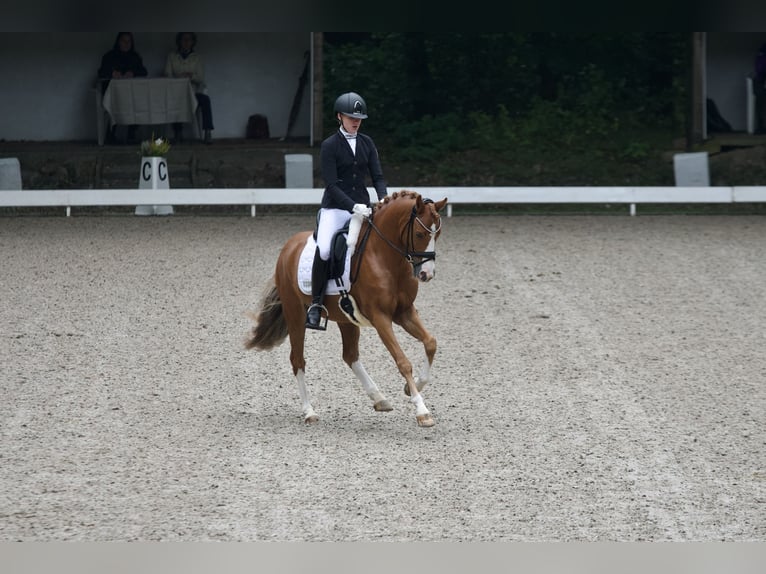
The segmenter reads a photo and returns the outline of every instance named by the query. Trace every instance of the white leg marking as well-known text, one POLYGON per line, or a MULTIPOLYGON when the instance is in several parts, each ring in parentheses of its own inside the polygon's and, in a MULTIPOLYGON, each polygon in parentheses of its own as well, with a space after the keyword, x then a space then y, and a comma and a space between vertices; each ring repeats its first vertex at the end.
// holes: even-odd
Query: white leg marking
POLYGON ((385 399, 384 395, 383 395, 375 383, 368 374, 361 362, 358 360, 351 364, 351 369, 362 384, 364 390, 370 399, 375 403, 385 399))
POLYGON ((421 395, 422 394, 418 393, 410 398, 411 402, 416 406, 416 414, 417 416, 429 414, 429 412, 425 405, 421 395))
POLYGON ((430 380, 430 366, 427 357, 425 357, 421 366, 418 374, 415 378, 417 390, 421 391, 430 380))
POLYGON ((317 416, 310 402, 310 394, 305 382, 305 374, 302 369, 297 372, 296 377, 299 395, 302 403, 302 410, 304 415, 304 419, 317 416))

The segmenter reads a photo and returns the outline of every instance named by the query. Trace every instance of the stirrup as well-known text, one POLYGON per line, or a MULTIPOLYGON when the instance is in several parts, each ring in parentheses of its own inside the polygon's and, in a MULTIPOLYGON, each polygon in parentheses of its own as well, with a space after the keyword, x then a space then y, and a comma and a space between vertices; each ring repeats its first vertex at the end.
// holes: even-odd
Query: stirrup
POLYGON ((307 310, 307 316, 305 324, 306 328, 323 331, 327 330, 327 325, 328 321, 329 313, 327 309, 324 305, 319 303, 316 303, 309 306, 307 310), (309 314, 313 308, 319 308, 319 319, 316 324, 309 322, 309 314), (325 311, 323 316, 322 311, 325 311))

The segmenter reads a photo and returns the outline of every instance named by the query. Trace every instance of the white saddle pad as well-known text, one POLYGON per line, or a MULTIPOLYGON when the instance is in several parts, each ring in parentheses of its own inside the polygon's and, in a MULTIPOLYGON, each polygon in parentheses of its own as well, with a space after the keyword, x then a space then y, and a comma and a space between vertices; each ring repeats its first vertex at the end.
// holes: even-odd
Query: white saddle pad
MULTIPOLYGON (((313 264, 313 260, 316 249, 316 244, 313 236, 309 236, 300 257, 298 265, 298 282, 300 290, 305 294, 311 295, 311 277, 313 264)), ((340 288, 347 290, 351 287, 349 278, 350 272, 350 252, 347 251, 343 274, 342 278, 343 284, 340 288)), ((340 289, 336 284, 336 280, 332 279, 328 283, 325 293, 331 295, 336 295, 340 293, 340 289)))

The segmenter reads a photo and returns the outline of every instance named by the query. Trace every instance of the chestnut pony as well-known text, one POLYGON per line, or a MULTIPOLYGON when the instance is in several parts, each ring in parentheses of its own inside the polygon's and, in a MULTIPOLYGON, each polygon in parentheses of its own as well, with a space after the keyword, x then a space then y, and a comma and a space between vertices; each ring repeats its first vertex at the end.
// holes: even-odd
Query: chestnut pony
MULTIPOLYGON (((340 295, 327 294, 324 301, 329 319, 337 324, 342 336, 343 359, 360 381, 376 411, 390 411, 393 407, 366 371, 359 357, 360 326, 373 326, 406 381, 404 391, 414 406, 418 426, 433 427, 434 420, 424 403, 420 392, 430 379, 430 370, 436 350, 436 341, 423 324, 414 305, 420 281, 426 282, 433 278, 435 262, 435 242, 441 232, 441 210, 447 205, 447 198, 437 202, 422 198, 418 193, 403 190, 387 196, 373 207, 373 215, 362 223, 357 245, 350 260, 351 285, 346 299, 340 295), (426 358, 416 377, 411 363, 405 355, 394 333, 393 322, 423 344, 426 358), (347 309, 354 307, 351 316, 344 312, 339 303, 347 309)), ((306 384, 304 348, 306 311, 311 302, 311 296, 300 291, 298 280, 299 258, 312 231, 303 231, 292 236, 284 245, 277 260, 275 273, 266 289, 257 314, 250 314, 255 323, 245 342, 246 349, 270 350, 290 337, 290 361, 297 382, 305 423, 315 423, 318 417, 311 404, 310 394, 306 384)))

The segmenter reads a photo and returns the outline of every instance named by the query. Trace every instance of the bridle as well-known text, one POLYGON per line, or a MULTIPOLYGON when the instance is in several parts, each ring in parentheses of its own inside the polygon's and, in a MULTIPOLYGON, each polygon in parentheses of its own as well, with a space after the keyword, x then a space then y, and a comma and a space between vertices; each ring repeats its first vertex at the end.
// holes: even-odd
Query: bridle
MULTIPOLYGON (((374 230, 389 246, 405 258, 413 267, 413 273, 416 277, 418 273, 418 268, 428 261, 435 260, 436 256, 436 251, 416 251, 414 248, 414 236, 416 223, 432 236, 432 237, 440 231, 441 227, 441 219, 439 219, 439 226, 434 230, 430 229, 417 215, 417 209, 413 205, 407 226, 407 245, 406 249, 402 249, 385 236, 375 224, 371 216, 368 221, 369 225, 368 232, 365 236, 364 240, 365 244, 370 229, 374 230)), ((435 203, 430 199, 423 199, 424 204, 435 203)))

